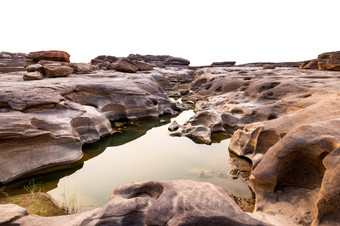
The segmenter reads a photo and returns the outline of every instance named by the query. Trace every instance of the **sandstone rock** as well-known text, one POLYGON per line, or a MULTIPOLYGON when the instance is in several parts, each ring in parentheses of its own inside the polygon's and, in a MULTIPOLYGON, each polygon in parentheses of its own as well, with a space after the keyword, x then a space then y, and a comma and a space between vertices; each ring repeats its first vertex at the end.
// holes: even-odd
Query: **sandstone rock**
POLYGON ((30 52, 27 56, 27 58, 32 59, 37 61, 44 60, 55 61, 70 62, 70 56, 67 52, 63 51, 52 50, 50 51, 46 51, 30 52))
POLYGON ((265 64, 261 67, 264 69, 274 69, 277 67, 275 65, 271 64, 265 64))
POLYGON ((171 56, 167 58, 164 62, 165 65, 168 66, 187 66, 191 63, 190 62, 189 60, 177 57, 171 57, 171 56))
POLYGON ((43 79, 43 77, 42 73, 38 71, 33 71, 35 72, 28 72, 23 76, 23 80, 27 81, 30 80, 39 80, 43 79))
POLYGON ((213 67, 227 67, 234 66, 236 62, 234 61, 226 61, 222 62, 214 62, 210 65, 213 67))
POLYGON ((21 216, 10 220, 9 223, 15 224, 40 225, 100 225, 181 225, 268 225, 251 217, 240 209, 236 204, 220 187, 207 183, 180 180, 178 181, 171 181, 155 182, 151 181, 142 183, 132 183, 120 186, 115 189, 108 204, 101 208, 86 212, 72 215, 53 217, 40 217, 35 215, 21 216))
POLYGON ((301 69, 318 69, 318 60, 316 59, 312 59, 314 60, 310 60, 302 62, 299 67, 301 69))
POLYGON ((37 64, 43 65, 41 66, 49 65, 64 66, 70 66, 70 63, 66 62, 58 61, 42 60, 41 60, 37 62, 39 63, 37 64))
POLYGON ((16 53, 4 52, 0 52, 0 72, 6 73, 19 71, 23 71, 26 69, 24 69, 26 58, 26 54, 22 53, 16 53))
POLYGON ((27 72, 43 72, 43 68, 41 64, 33 64, 26 67, 27 72))
POLYGON ((177 122, 178 121, 173 121, 168 128, 168 130, 172 132, 172 131, 176 131, 180 126, 177 122))
POLYGON ((70 66, 71 67, 73 68, 73 72, 77 74, 87 74, 93 72, 94 68, 91 64, 85 63, 71 63, 70 66))
POLYGON ((74 75, 67 77, 44 79, 37 82, 27 82, 22 80, 23 74, 14 73, 0 76, 0 163, 0 184, 12 181, 29 173, 33 174, 39 170, 47 171, 68 166, 82 158, 83 154, 81 148, 84 143, 91 143, 96 141, 101 137, 109 135, 113 132, 110 125, 110 120, 133 119, 144 117, 157 117, 164 114, 177 115, 181 109, 166 96, 162 87, 155 78, 166 80, 165 75, 157 71, 143 74, 131 74, 108 71, 102 71, 95 74, 74 75))
POLYGON ((122 72, 135 73, 139 70, 138 66, 129 60, 121 58, 122 59, 119 59, 115 62, 110 65, 110 69, 111 69, 122 72))
POLYGON ((142 61, 138 61, 134 60, 133 63, 138 66, 138 70, 141 71, 148 71, 153 69, 154 67, 154 66, 148 63, 146 63, 142 61))
POLYGON ((102 69, 106 70, 109 69, 110 63, 110 62, 102 60, 94 59, 92 59, 91 62, 92 65, 96 65, 97 66, 101 69, 102 69))
POLYGON ((17 219, 22 217, 28 215, 27 211, 23 208, 14 204, 2 204, 4 205, 0 205, 0 224, 3 225, 10 225, 9 223, 12 221, 17 220, 17 219))
POLYGON ((53 64, 47 64, 43 66, 44 71, 44 75, 47 77, 64 77, 69 75, 73 72, 73 68, 68 66, 60 66, 53 64))
POLYGON ((336 71, 340 71, 340 58, 332 58, 330 59, 319 59, 318 62, 318 66, 319 70, 327 70, 336 71))

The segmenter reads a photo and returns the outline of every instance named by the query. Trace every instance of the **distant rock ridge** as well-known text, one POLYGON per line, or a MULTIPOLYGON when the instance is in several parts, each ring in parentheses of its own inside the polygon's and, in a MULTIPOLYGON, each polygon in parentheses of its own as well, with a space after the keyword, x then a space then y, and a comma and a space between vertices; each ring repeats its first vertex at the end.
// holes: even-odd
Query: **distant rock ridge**
POLYGON ((179 57, 175 57, 167 55, 149 55, 131 54, 127 57, 118 57, 107 55, 101 55, 91 60, 91 64, 95 65, 104 70, 113 69, 123 72, 130 72, 134 73, 138 71, 152 70, 152 68, 156 66, 159 67, 175 67, 188 66, 190 63, 190 61, 179 57))

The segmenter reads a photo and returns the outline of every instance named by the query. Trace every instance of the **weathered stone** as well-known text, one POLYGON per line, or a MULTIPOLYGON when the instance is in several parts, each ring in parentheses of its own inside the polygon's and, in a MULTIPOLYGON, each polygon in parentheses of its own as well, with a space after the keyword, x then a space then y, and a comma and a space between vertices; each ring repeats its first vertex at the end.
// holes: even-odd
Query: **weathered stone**
POLYGON ((138 66, 138 70, 141 71, 148 71, 153 69, 154 67, 154 66, 148 63, 142 61, 138 61, 134 60, 133 63, 138 66))
POLYGON ((46 51, 30 52, 27 56, 27 58, 32 59, 37 61, 44 60, 55 61, 70 62, 70 56, 67 52, 63 51, 51 50, 50 51, 46 51))
POLYGON ((69 75, 73 72, 73 68, 68 66, 60 66, 53 64, 47 64, 43 66, 44 71, 44 75, 47 77, 65 77, 69 75))
POLYGON ((173 121, 169 127, 168 126, 168 130, 172 132, 177 130, 178 128, 179 130, 180 125, 176 122, 178 121, 173 121))
POLYGON ((265 64, 261 67, 264 69, 274 69, 277 67, 275 65, 271 64, 265 64))
POLYGON ((87 74, 93 72, 94 68, 94 66, 90 64, 86 63, 71 63, 70 66, 71 67, 73 68, 73 72, 77 74, 87 74))
POLYGON ((319 70, 327 70, 336 71, 340 71, 340 58, 332 58, 330 59, 319 59, 318 62, 318 66, 319 70))
POLYGON ((222 62, 214 62, 210 65, 213 67, 227 67, 234 66, 236 62, 234 61, 226 61, 222 62))
POLYGON ((318 59, 312 59, 314 60, 310 60, 302 62, 299 67, 301 69, 318 69, 318 59))
POLYGON ((41 64, 33 64, 26 67, 27 72, 38 72, 36 71, 40 72, 43 72, 43 68, 41 64))
POLYGON ((6 73, 11 72, 22 71, 26 70, 24 69, 26 58, 26 54, 22 53, 16 53, 4 52, 0 52, 0 72, 6 73))
POLYGON ((110 69, 111 69, 122 72, 135 73, 138 71, 138 66, 129 60, 121 58, 122 59, 119 59, 115 62, 110 65, 110 69))
POLYGON ((269 225, 265 223, 255 219, 242 211, 236 204, 221 188, 209 183, 180 180, 173 181, 134 183, 120 186, 114 190, 109 202, 104 207, 77 214, 54 217, 40 217, 36 215, 20 216, 7 221, 12 224, 41 225, 138 225, 167 225, 171 226, 178 225, 269 225))
POLYGON ((190 62, 189 60, 177 57, 171 57, 171 56, 167 58, 164 62, 165 65, 168 66, 187 66, 191 63, 190 62))
POLYGON ((110 121, 125 119, 133 119, 145 117, 155 117, 165 114, 176 115, 181 109, 176 105, 164 94, 164 90, 155 78, 166 81, 165 75, 157 71, 140 75, 108 71, 91 74, 74 75, 67 77, 44 79, 38 82, 24 82, 22 78, 23 74, 5 74, 0 76, 0 166, 0 183, 6 183, 14 180, 29 173, 33 173, 40 169, 48 170, 58 167, 68 167, 68 164, 76 162, 83 156, 81 148, 84 143, 91 143, 97 141, 101 137, 112 133, 110 121))
POLYGON ((28 215, 27 210, 23 208, 14 204, 2 204, 4 205, 0 205, 0 224, 3 225, 10 225, 10 222, 16 220, 20 219, 20 218, 25 216, 28 215))
POLYGON ((35 72, 28 72, 23 76, 23 80, 27 81, 30 80, 39 80, 43 79, 43 77, 42 73, 38 71, 33 71, 35 72))

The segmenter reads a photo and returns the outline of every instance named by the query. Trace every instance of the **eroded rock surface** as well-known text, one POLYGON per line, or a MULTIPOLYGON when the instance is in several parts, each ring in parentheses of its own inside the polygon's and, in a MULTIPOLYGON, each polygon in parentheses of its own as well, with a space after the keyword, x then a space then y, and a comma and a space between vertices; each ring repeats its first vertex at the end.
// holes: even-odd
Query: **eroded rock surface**
MULTIPOLYGON (((108 203, 101 208, 79 214, 55 217, 41 217, 34 215, 25 215, 19 212, 15 218, 6 218, 8 223, 26 225, 113 225, 198 225, 269 225, 261 221, 255 219, 242 211, 236 204, 220 187, 207 183, 180 180, 174 181, 134 183, 119 186, 112 194, 108 203)), ((4 216, 8 212, 13 214, 18 207, 13 204, 12 208, 4 208, 4 216)))
POLYGON ((165 75, 158 71, 146 74, 141 73, 133 74, 106 71, 98 72, 92 74, 70 75, 69 77, 51 78, 40 80, 23 81, 23 73, 0 74, 0 158, 0 183, 6 183, 24 175, 39 170, 75 162, 82 158, 83 154, 81 150, 82 144, 95 142, 103 136, 112 134, 110 121, 125 119, 133 119, 145 117, 157 117, 164 114, 175 115, 181 110, 179 104, 168 98, 164 93, 163 86, 157 80, 170 82, 165 75))
POLYGON ((334 72, 301 70, 293 68, 285 68, 267 69, 257 68, 203 68, 196 71, 192 87, 193 93, 187 98, 196 102, 195 107, 196 114, 178 130, 171 134, 187 136, 198 142, 211 144, 213 132, 225 133, 232 136, 229 148, 233 152, 252 161, 251 183, 256 195, 256 203, 254 216, 277 225, 335 225, 340 220, 339 209, 340 193, 338 179, 340 174, 338 165, 339 139, 340 97, 338 88, 340 84, 340 73, 334 72))

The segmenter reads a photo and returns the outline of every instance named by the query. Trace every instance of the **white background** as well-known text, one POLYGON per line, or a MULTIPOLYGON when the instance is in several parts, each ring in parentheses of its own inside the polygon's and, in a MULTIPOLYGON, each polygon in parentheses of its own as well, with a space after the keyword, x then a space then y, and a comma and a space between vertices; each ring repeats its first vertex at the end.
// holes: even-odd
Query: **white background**
POLYGON ((340 0, 284 0, 205 0, 123 0, 119 1, 111 0, 60 0, 56 1, 48 0, 0 0, 0 51, 25 52, 56 49, 70 52, 72 62, 89 62, 91 58, 103 54, 119 56, 126 56, 130 53, 151 54, 166 54, 183 57, 191 60, 192 65, 205 65, 215 61, 234 60, 240 63, 259 61, 295 61, 316 58, 319 53, 340 50, 340 0))

